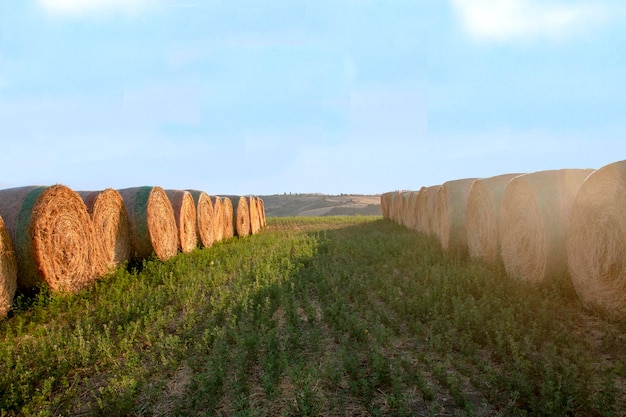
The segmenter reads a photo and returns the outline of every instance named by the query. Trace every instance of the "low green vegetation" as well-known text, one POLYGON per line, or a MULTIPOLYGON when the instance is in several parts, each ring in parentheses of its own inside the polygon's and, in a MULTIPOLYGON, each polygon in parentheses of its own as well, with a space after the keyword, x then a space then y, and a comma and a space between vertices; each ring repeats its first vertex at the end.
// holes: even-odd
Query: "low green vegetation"
POLYGON ((571 287, 563 284, 530 286, 507 279, 501 268, 444 254, 436 240, 377 217, 268 218, 269 227, 260 234, 220 243, 211 248, 180 255, 164 263, 154 260, 122 268, 79 295, 58 296, 43 291, 35 296, 21 296, 11 317, 0 323, 0 416, 25 415, 207 415, 269 416, 318 415, 332 416, 539 415, 624 415, 626 392, 626 323, 582 309, 571 287))

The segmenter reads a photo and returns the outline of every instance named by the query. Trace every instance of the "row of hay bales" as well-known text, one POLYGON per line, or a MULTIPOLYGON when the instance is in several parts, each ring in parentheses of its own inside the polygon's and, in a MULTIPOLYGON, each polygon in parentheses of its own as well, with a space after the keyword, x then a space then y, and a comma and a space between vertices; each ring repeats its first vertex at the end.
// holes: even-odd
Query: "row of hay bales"
POLYGON ((210 247, 216 242, 236 236, 242 237, 257 233, 266 226, 265 212, 263 200, 255 196, 211 196, 200 190, 166 190, 157 186, 148 186, 120 189, 109 188, 101 191, 75 191, 64 185, 20 187, 0 190, 0 319, 4 318, 10 309, 17 287, 28 288, 42 284, 57 292, 72 292, 82 289, 95 279, 104 275, 131 259, 140 260, 154 255, 164 261, 181 252, 187 253, 198 247, 210 247))
POLYGON ((474 258, 481 258, 488 262, 502 262, 509 277, 535 283, 564 278, 570 279, 579 297, 585 305, 626 317, 626 161, 618 161, 596 169, 565 169, 516 174, 508 174, 487 178, 473 178, 454 180, 415 191, 399 191, 384 193, 381 197, 381 206, 384 217, 414 230, 437 236, 444 249, 467 254, 474 258))

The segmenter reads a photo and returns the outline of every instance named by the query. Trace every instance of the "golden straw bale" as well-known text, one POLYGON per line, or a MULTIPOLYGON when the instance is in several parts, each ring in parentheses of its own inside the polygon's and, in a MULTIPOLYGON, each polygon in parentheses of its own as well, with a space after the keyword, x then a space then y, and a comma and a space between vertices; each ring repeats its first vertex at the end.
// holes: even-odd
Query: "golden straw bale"
POLYGON ((234 211, 232 201, 229 197, 222 197, 224 222, 223 223, 224 228, 223 235, 223 239, 229 239, 235 236, 235 232, 233 218, 233 213, 234 211))
POLYGON ((571 206, 578 190, 584 180, 592 171, 581 169, 561 169, 535 172, 514 177, 506 186, 502 200, 499 231, 501 247, 501 257, 507 273, 510 277, 536 283, 559 278, 567 274, 566 240, 571 206))
POLYGON ((405 227, 412 230, 416 230, 417 216, 416 208, 417 202, 418 191, 410 191, 406 193, 405 198, 406 199, 405 204, 403 220, 405 227))
POLYGON ((178 235, 179 245, 179 249, 184 253, 189 253, 197 247, 198 238, 197 237, 197 216, 195 202, 191 192, 184 190, 165 190, 174 211, 178 235))
POLYGON ((30 288, 40 284, 47 285, 52 291, 69 292, 78 291, 94 281, 97 273, 98 257, 91 218, 81 197, 74 191, 63 185, 58 184, 51 186, 29 186, 0 190, 0 213, 13 242, 18 264, 18 287, 30 288))
POLYGON ((213 205, 214 211, 214 231, 215 241, 218 242, 224 240, 225 220, 224 205, 222 197, 218 196, 211 196, 211 200, 213 205))
POLYGON ((6 317, 8 312, 11 308, 17 287, 17 259, 13 244, 9 233, 1 216, 0 218, 0 320, 6 317))
POLYGON ((436 206, 436 224, 435 233, 441 242, 442 248, 463 254, 467 253, 467 245, 465 221, 467 204, 470 188, 476 177, 449 181, 442 184, 438 190, 436 206))
POLYGON ((233 211, 233 222, 235 234, 240 237, 245 237, 251 234, 251 222, 249 200, 247 197, 243 196, 226 196, 232 201, 233 211))
POLYGON ((480 258, 488 262, 495 263, 499 258, 500 245, 499 236, 500 208, 505 188, 509 181, 520 174, 514 173, 479 179, 473 182, 469 192, 466 216, 466 230, 469 253, 471 257, 480 258))
POLYGON ((390 219, 390 206, 392 198, 393 192, 386 192, 382 194, 381 194, 380 198, 381 208, 382 215, 384 219, 390 219))
POLYGON ((131 226, 122 196, 117 190, 110 188, 100 191, 78 191, 86 206, 92 220, 96 242, 96 247, 99 253, 99 265, 97 269, 98 275, 103 275, 117 268, 130 259, 132 244, 132 237, 131 226))
POLYGON ((259 213, 261 220, 261 229, 265 228, 267 225, 266 215, 265 210, 264 201, 261 197, 257 197, 258 204, 259 208, 259 213))
POLYGON ((196 224, 197 235, 198 241, 202 247, 211 247, 215 241, 215 217, 213 205, 211 198, 207 193, 199 190, 188 190, 194 199, 197 217, 196 224))
POLYGON ((260 230, 261 227, 260 220, 259 206, 258 206, 256 196, 249 196, 248 199, 249 204, 250 226, 250 234, 257 234, 260 230))
POLYGON ((437 196, 441 185, 433 185, 435 186, 422 187, 418 193, 416 205, 416 230, 426 234, 435 234, 437 229, 437 216, 436 218, 437 196))
POLYGON ((567 244, 569 270, 572 282, 580 298, 586 305, 602 308, 620 316, 626 316, 626 159, 606 165, 589 175, 579 189, 572 206, 569 227, 568 246, 567 244))
POLYGON ((123 198, 131 225, 132 235, 132 250, 131 257, 138 259, 144 259, 149 257, 154 253, 160 260, 164 261, 176 255, 178 251, 178 232, 173 208, 166 193, 160 186, 143 186, 123 189, 118 190, 123 198))

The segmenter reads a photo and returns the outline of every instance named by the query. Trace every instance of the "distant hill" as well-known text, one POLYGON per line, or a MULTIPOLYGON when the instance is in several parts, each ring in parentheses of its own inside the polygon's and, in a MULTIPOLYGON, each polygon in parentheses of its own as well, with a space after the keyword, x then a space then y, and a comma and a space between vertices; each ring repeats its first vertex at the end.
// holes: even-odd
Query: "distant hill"
POLYGON ((382 215, 380 203, 380 196, 376 195, 350 195, 346 194, 336 195, 310 194, 283 194, 279 195, 270 195, 260 196, 264 202, 266 217, 310 216, 358 215, 382 215))

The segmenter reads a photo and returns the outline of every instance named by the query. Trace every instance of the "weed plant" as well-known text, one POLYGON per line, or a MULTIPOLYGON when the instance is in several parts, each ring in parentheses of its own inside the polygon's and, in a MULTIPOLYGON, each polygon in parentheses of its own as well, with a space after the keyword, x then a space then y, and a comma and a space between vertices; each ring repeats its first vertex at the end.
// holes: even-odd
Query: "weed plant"
POLYGON ((10 318, 0 323, 0 416, 31 415, 291 416, 295 415, 356 416, 499 415, 506 416, 623 415, 626 408, 626 357, 623 353, 626 323, 582 308, 567 281, 535 287, 508 279, 500 267, 445 254, 435 238, 411 231, 379 217, 364 217, 270 218, 267 230, 245 239, 233 239, 162 262, 152 259, 119 269, 82 293, 62 296, 43 291, 35 295, 21 296, 10 318))

